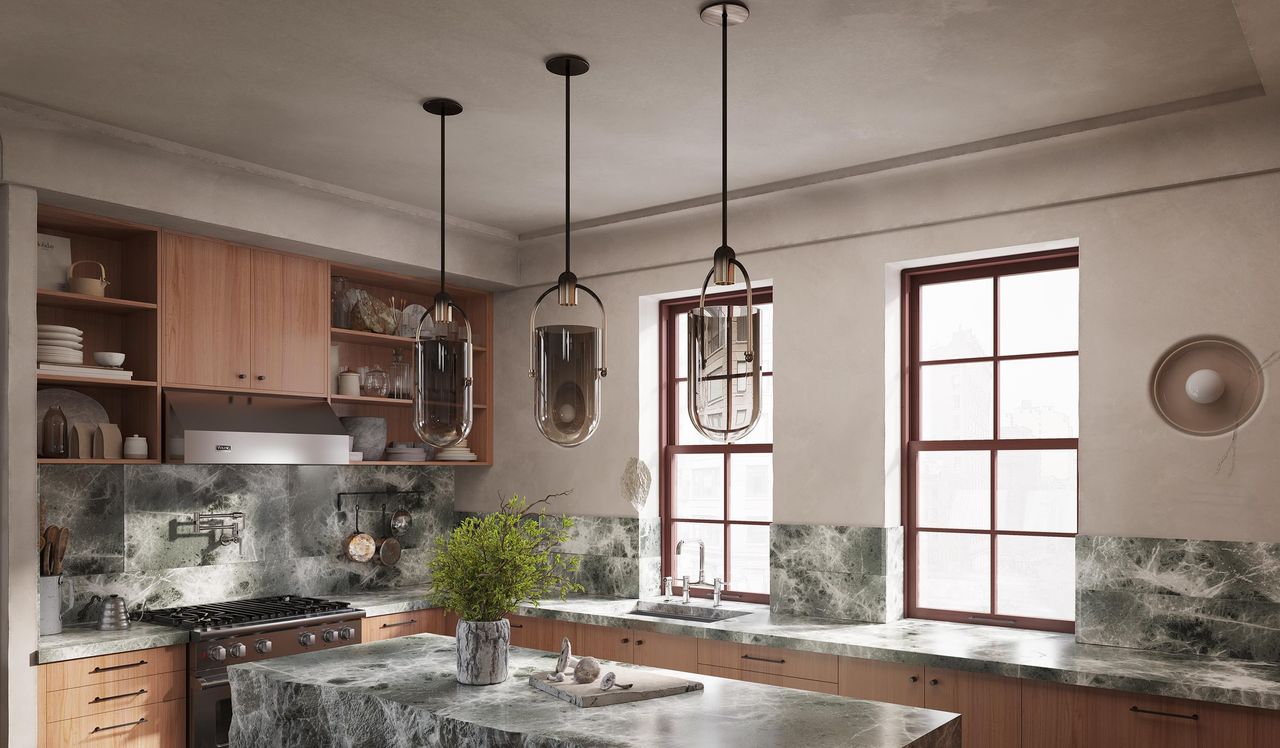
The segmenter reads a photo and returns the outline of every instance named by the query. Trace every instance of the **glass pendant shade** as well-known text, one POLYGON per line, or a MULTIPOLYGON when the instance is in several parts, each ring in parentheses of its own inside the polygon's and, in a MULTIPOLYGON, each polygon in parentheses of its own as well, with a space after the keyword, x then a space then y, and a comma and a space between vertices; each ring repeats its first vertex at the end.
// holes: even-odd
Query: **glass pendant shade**
POLYGON ((455 446, 469 435, 473 421, 473 349, 471 328, 464 312, 452 304, 453 322, 437 322, 432 311, 424 314, 418 325, 414 348, 414 381, 413 385, 414 429, 421 439, 436 448, 455 446))
POLYGON ((584 286, 578 287, 600 304, 602 327, 573 324, 556 324, 536 325, 537 310, 544 299, 559 287, 553 286, 543 293, 533 311, 530 322, 531 342, 530 374, 534 384, 534 419, 541 433, 550 441, 563 447, 573 447, 583 443, 592 436, 600 422, 602 411, 602 380, 607 374, 605 363, 606 332, 603 306, 596 295, 584 286))
POLYGON ((690 421, 698 432, 708 439, 723 443, 736 442, 750 432, 758 421, 761 413, 760 400, 761 368, 754 346, 760 335, 760 311, 749 305, 709 305, 705 304, 688 312, 688 349, 687 354, 689 387, 688 408, 690 421))

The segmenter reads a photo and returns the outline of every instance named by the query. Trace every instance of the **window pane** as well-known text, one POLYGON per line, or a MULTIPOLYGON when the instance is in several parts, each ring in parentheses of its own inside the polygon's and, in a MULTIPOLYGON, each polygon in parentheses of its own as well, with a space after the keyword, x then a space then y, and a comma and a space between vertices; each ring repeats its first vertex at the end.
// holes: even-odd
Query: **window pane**
POLYGON ((673 490, 672 505, 674 517, 692 519, 723 519, 723 480, 724 457, 720 454, 675 454, 673 461, 673 490))
POLYGON ((993 299, 992 278, 923 285, 920 289, 920 360, 931 360, 993 356, 993 299))
POLYGON ((921 438, 927 440, 992 439, 993 424, 992 419, 993 397, 992 366, 989 362, 921 367, 920 398, 921 438))
MULTIPOLYGON (((769 590, 769 528, 765 526, 739 525, 731 525, 730 530, 730 573, 732 577, 726 581, 733 590, 768 594, 769 590)), ((708 578, 714 577, 709 573, 708 578)))
POLYGON ((688 320, 688 313, 681 313, 675 317, 675 365, 674 378, 683 378, 688 376, 687 366, 688 320))
MULTIPOLYGON (((773 458, 771 453, 735 453, 730 456, 730 519, 752 521, 772 521, 773 458)), ((736 554, 736 548, 731 550, 736 554)))
POLYGON ((1000 362, 1000 377, 1001 439, 1042 438, 1074 438, 1078 436, 1078 356, 1000 362))
POLYGON ((999 452, 997 456, 997 520, 999 529, 1008 530, 1075 533, 1077 523, 1077 456, 1075 450, 1018 450, 999 452))
POLYGON ((917 456, 917 526, 965 529, 990 529, 990 453, 983 451, 943 452, 934 451, 922 451, 917 456))
POLYGON ((1078 304, 1079 288, 1077 267, 1059 270, 1004 276, 999 280, 1000 313, 1000 355, 1007 355, 1078 350, 1078 304))
POLYGON ((680 540, 690 540, 683 548, 683 553, 676 557, 675 571, 673 575, 678 587, 681 576, 687 575, 695 582, 698 577, 698 547, 696 541, 701 540, 706 544, 705 573, 708 582, 717 577, 724 578, 724 526, 720 524, 688 523, 675 522, 673 526, 672 549, 673 553, 680 540))
POLYGON ((706 445, 719 443, 705 437, 695 429, 688 413, 688 382, 681 382, 677 385, 676 392, 677 401, 675 417, 678 423, 677 443, 681 445, 706 445))
POLYGON ((773 376, 766 376, 761 378, 760 395, 760 416, 756 426, 744 437, 737 443, 746 444, 769 444, 773 442, 773 376))
POLYGON ((772 304, 759 305, 761 316, 761 328, 760 332, 761 340, 758 347, 761 355, 761 372, 772 372, 774 364, 773 345, 773 308, 772 304))
POLYGON ((1053 537, 1001 536, 997 538, 997 584, 998 606, 996 613, 1001 614, 1060 620, 1074 620, 1075 576, 1074 539, 1053 537))
POLYGON ((990 543, 988 535, 920 532, 917 543, 917 601, 919 606, 927 608, 979 612, 990 612, 990 543))

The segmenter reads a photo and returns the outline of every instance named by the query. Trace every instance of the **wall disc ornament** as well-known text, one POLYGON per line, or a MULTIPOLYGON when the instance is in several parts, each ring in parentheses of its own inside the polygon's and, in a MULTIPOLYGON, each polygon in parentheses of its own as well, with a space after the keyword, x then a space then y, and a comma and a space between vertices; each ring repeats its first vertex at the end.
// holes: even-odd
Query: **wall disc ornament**
POLYGON ((1212 436, 1231 432, 1245 423, 1258 410, 1264 391, 1264 380, 1262 368, 1255 356, 1241 344, 1221 336, 1201 336, 1177 343, 1163 355, 1152 372, 1150 389, 1153 406, 1165 421, 1178 430, 1194 436, 1212 436))

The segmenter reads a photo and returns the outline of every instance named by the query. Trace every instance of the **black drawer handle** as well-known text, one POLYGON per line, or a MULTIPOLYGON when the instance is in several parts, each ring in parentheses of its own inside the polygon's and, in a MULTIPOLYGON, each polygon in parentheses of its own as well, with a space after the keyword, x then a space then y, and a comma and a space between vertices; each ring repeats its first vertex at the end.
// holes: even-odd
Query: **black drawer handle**
POLYGON ((909 682, 914 683, 918 682, 919 680, 919 676, 913 675, 909 677, 909 682))
POLYGON ((147 694, 146 688, 133 692, 110 696, 102 697, 103 696, 96 697, 89 703, 93 704, 100 703, 118 699, 147 694))
POLYGON ((786 660, 784 659, 774 659, 761 657, 745 654, 740 657, 745 660, 749 660, 773 663, 776 664, 784 664, 786 660))
POLYGON ((930 679, 929 681, 929 685, 934 686, 938 686, 941 682, 937 679, 930 679))
POLYGON ((135 726, 143 724, 147 722, 147 718, 143 717, 135 721, 128 722, 104 727, 96 726, 91 732, 91 734, 122 728, 135 726))
POLYGON ((417 623, 416 619, 411 619, 407 621, 388 623, 383 623, 381 626, 382 629, 396 627, 413 624, 417 623))
POLYGON ((510 624, 510 627, 514 629, 520 629, 524 628, 524 624, 516 624, 512 623, 514 624, 510 624))
POLYGON ((1200 715, 1193 713, 1189 715, 1155 710, 1144 709, 1137 706, 1130 706, 1130 712, 1137 713, 1168 717, 1191 720, 1198 720, 1200 715))
POLYGON ((639 646, 644 644, 644 640, 640 639, 639 638, 636 642, 636 645, 639 646))
POLYGON ((626 644, 630 643, 630 639, 628 638, 623 638, 620 640, 622 644, 626 644))
POLYGON ((91 670, 91 674, 96 673, 101 673, 137 667, 148 664, 148 660, 142 659, 135 663, 129 663, 120 665, 104 667, 96 667, 91 670))

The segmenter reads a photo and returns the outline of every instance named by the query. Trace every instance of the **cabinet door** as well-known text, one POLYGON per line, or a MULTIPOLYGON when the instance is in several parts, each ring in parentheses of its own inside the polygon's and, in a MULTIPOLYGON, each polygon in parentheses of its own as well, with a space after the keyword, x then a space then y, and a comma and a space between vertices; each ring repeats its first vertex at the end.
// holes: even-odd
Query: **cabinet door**
POLYGON ((841 657, 839 675, 839 694, 848 697, 924 708, 925 700, 924 666, 841 657))
POLYGON ((1021 688, 1019 679, 985 674, 954 671, 940 668, 925 668, 925 707, 962 714, 963 745, 967 748, 1016 748, 1021 745, 1021 688))
POLYGON ((1255 709, 1214 704, 1201 703, 1196 706, 1201 717, 1199 727, 1199 745, 1203 748, 1214 746, 1234 746, 1240 748, 1273 748, 1280 745, 1280 713, 1273 710, 1255 709))
POLYGON ((623 662, 634 662, 634 649, 632 632, 627 629, 581 624, 578 628, 578 635, 580 642, 574 642, 574 655, 578 657, 589 656, 599 659, 623 662))
POLYGON ((280 392, 322 395, 327 393, 328 359, 328 267, 325 262, 303 257, 262 251, 252 251, 253 323, 252 388, 280 392))
POLYGON ((634 639, 634 654, 636 664, 681 671, 695 674, 698 669, 698 639, 693 637, 662 634, 644 631, 633 631, 634 639))
POLYGON ((838 695, 839 689, 838 685, 834 683, 760 672, 743 669, 740 673, 740 679, 744 681, 809 691, 833 695, 838 695))
POLYGON ((249 388, 252 348, 252 250, 209 239, 166 234, 162 243, 162 335, 163 379, 165 384, 206 386, 225 388, 249 388))
MULTIPOLYGON (((1200 743, 1198 736, 1198 722, 1196 705, 1167 698, 1093 689, 1088 689, 1081 745, 1102 748, 1196 748, 1200 743)), ((1217 743, 1208 743, 1216 748, 1217 743)))
POLYGON ((511 615, 507 616, 511 626, 511 645, 551 652, 560 652, 563 639, 568 638, 577 648, 577 624, 572 622, 538 617, 511 615))
POLYGON ((361 642, 371 642, 424 633, 431 633, 439 628, 439 621, 441 613, 439 609, 429 609, 416 611, 364 618, 361 636, 361 642))

